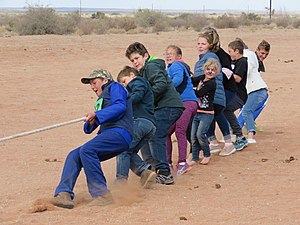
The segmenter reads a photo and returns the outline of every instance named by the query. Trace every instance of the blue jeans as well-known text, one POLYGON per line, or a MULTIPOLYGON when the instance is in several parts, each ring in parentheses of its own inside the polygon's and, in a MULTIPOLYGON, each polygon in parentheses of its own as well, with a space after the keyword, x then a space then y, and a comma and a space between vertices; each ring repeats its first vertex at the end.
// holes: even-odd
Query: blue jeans
POLYGON ((168 134, 169 129, 173 123, 175 123, 182 113, 184 109, 178 108, 174 108, 167 107, 161 108, 156 110, 154 114, 156 121, 156 132, 154 136, 141 148, 142 157, 146 162, 151 164, 157 171, 158 169, 160 174, 169 174, 170 172, 169 164, 168 164, 166 152, 166 138, 168 134))
POLYGON ((241 110, 238 116, 238 119, 240 127, 243 127, 244 123, 246 123, 246 128, 248 132, 256 132, 255 125, 255 120, 264 107, 267 101, 268 97, 268 93, 267 89, 260 89, 262 90, 255 91, 248 94, 248 98, 245 104, 241 110))
POLYGON ((87 184, 89 192, 92 197, 101 196, 108 192, 106 181, 105 177, 102 170, 100 162, 107 160, 115 156, 128 149, 129 145, 120 133, 108 129, 103 131, 95 137, 83 145, 75 149, 69 153, 66 159, 63 170, 60 182, 55 191, 55 196, 61 192, 66 192, 70 193, 71 197, 74 198, 74 194, 73 190, 77 179, 79 175, 82 168, 83 168, 86 175, 87 184))
POLYGON ((202 148, 204 156, 205 157, 210 157, 210 150, 207 135, 206 135, 214 117, 214 114, 198 113, 197 113, 194 118, 193 120, 191 133, 192 149, 192 160, 195 161, 199 161, 199 153, 202 148))
POLYGON ((151 165, 143 161, 139 155, 137 154, 140 149, 145 143, 149 141, 151 137, 155 134, 156 128, 154 124, 150 120, 143 118, 134 119, 133 129, 134 131, 131 144, 130 145, 129 150, 123 152, 116 157, 117 163, 117 168, 116 175, 117 179, 128 179, 129 169, 131 169, 136 175, 141 176, 142 172, 152 166, 151 165))

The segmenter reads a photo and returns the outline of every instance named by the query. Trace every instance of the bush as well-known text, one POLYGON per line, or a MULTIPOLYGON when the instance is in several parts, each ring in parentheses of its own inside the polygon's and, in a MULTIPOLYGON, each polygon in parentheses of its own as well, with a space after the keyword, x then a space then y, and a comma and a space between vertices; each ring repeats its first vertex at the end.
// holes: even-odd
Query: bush
POLYGON ((137 24, 138 25, 145 28, 157 26, 156 25, 159 23, 161 23, 167 20, 167 16, 159 12, 153 11, 151 11, 147 9, 144 10, 140 10, 136 13, 134 17, 137 24))
POLYGON ((278 27, 282 27, 285 28, 290 25, 292 24, 290 16, 286 15, 282 15, 284 16, 280 16, 275 19, 274 20, 274 21, 278 27))
POLYGON ((136 29, 137 26, 134 18, 130 17, 118 17, 120 18, 115 18, 115 23, 116 21, 117 27, 120 29, 124 29, 127 33, 130 30, 136 29))
POLYGON ((59 21, 58 17, 53 9, 49 8, 38 7, 34 8, 35 7, 29 7, 28 11, 24 14, 26 15, 21 16, 21 20, 16 24, 16 31, 21 35, 38 35, 51 34, 55 34, 59 33, 58 21, 59 21))
POLYGON ((190 21, 190 25, 194 30, 198 32, 202 30, 205 27, 209 25, 209 21, 208 20, 205 16, 199 15, 193 15, 192 17, 191 15, 190 21))
POLYGON ((231 16, 230 17, 226 14, 223 15, 218 17, 215 22, 214 24, 216 28, 222 29, 223 28, 235 28, 239 27, 239 23, 238 20, 231 16))

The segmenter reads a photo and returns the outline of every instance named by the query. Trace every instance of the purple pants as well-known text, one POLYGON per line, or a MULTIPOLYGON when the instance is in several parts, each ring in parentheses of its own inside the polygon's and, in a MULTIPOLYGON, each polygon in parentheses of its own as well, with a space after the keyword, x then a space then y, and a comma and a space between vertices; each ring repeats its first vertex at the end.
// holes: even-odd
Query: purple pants
POLYGON ((181 116, 169 129, 166 141, 167 159, 169 164, 172 164, 172 144, 171 135, 175 132, 176 137, 177 139, 179 156, 178 163, 182 162, 186 162, 187 148, 187 139, 186 134, 189 123, 192 117, 194 117, 197 111, 197 102, 195 101, 184 101, 183 104, 185 108, 181 116))

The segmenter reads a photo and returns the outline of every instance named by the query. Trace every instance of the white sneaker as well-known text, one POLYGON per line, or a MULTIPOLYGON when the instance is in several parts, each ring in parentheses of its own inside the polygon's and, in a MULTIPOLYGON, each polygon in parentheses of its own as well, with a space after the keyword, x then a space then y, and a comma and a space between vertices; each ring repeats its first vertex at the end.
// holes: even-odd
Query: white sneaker
POLYGON ((248 138, 247 140, 249 144, 255 144, 256 142, 256 140, 251 138, 248 138))
POLYGON ((224 147, 220 153, 218 154, 221 156, 228 156, 236 152, 236 149, 232 143, 227 144, 227 142, 224 147))
POLYGON ((217 153, 221 151, 220 145, 218 144, 211 144, 209 145, 210 149, 210 153, 212 154, 217 153))

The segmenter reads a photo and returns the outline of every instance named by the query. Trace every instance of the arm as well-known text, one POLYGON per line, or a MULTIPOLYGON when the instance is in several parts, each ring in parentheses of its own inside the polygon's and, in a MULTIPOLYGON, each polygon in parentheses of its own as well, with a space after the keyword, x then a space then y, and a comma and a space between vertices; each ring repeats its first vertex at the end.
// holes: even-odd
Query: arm
MULTIPOLYGON (((128 84, 128 88, 130 89, 130 94, 133 106, 135 104, 137 104, 142 101, 145 94, 145 90, 148 88, 145 83, 141 80, 136 78, 133 81, 128 84)), ((143 81, 147 82, 146 80, 143 81)))
POLYGON ((184 68, 180 65, 179 66, 179 62, 174 62, 168 70, 168 72, 173 82, 175 88, 179 86, 183 81, 184 75, 185 77, 185 72, 184 68))
POLYGON ((95 112, 96 117, 95 118, 96 123, 100 125, 106 122, 113 121, 115 121, 119 119, 125 114, 126 110, 126 101, 128 93, 122 85, 117 83, 115 83, 110 86, 110 98, 111 106, 107 107, 95 112))
POLYGON ((204 86, 202 81, 198 84, 199 90, 196 90, 195 93, 198 98, 203 96, 204 95, 208 92, 213 90, 216 89, 216 85, 215 80, 211 80, 207 82, 205 82, 204 86))

